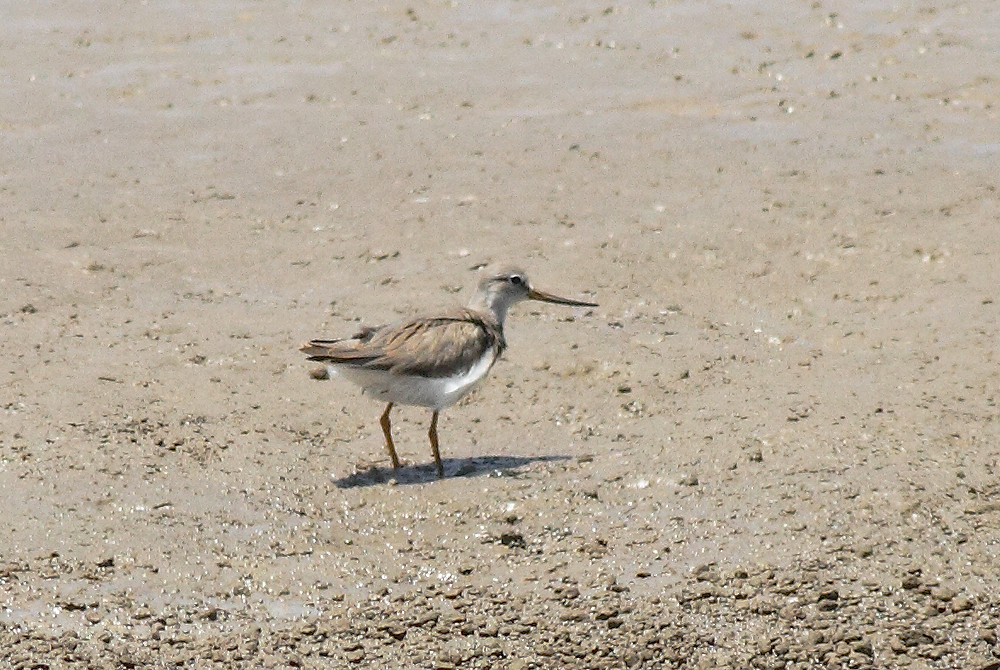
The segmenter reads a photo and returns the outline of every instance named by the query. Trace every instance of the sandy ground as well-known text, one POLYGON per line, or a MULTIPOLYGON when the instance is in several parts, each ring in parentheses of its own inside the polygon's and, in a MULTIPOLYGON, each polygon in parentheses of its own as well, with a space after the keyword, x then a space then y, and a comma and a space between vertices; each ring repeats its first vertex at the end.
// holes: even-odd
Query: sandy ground
POLYGON ((0 191, 2 431, 0 435, 0 656, 9 667, 790 668, 997 668, 1000 661, 1000 446, 996 418, 1000 139, 1000 6, 992 2, 425 2, 98 2, 3 3, 0 191), (377 420, 383 408, 343 381, 313 381, 297 344, 468 300, 476 266, 516 260, 542 289, 601 303, 595 310, 521 304, 508 321, 509 351, 482 389, 440 419, 447 480, 436 480, 426 439, 427 411, 400 408, 394 428, 405 469, 389 468, 377 420))

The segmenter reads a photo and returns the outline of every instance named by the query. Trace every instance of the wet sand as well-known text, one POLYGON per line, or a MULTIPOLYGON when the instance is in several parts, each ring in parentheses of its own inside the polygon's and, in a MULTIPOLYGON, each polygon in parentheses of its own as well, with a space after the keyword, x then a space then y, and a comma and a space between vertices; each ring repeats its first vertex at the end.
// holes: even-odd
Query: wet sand
POLYGON ((0 653, 12 667, 784 668, 995 668, 1000 656, 1000 443, 997 438, 998 76, 995 3, 604 3, 98 3, 9 7, 0 35, 5 46, 0 226, 3 401, 0 477, 7 512, 0 520, 0 653), (510 348, 480 391, 442 414, 439 429, 448 478, 437 480, 426 439, 428 412, 404 407, 393 414, 403 470, 389 468, 377 419, 383 408, 342 380, 313 381, 298 344, 468 301, 480 264, 515 260, 541 289, 601 303, 592 310, 526 303, 514 309, 506 330, 510 348))

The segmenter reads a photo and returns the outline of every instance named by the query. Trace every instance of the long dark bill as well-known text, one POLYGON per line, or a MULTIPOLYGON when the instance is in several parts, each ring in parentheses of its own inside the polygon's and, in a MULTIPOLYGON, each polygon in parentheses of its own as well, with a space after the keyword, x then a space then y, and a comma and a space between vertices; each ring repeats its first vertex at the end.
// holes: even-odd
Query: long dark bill
POLYGON ((545 292, 534 289, 530 289, 528 293, 528 298, 535 300, 552 303, 575 306, 597 307, 597 303, 592 303, 581 301, 573 300, 556 296, 545 292))

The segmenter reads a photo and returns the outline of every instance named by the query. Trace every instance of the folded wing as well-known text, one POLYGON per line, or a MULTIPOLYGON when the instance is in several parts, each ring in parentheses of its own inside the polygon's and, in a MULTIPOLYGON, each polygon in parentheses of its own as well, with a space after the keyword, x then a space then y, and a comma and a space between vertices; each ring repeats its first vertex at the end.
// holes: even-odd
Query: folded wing
POLYGON ((419 318, 401 324, 364 330, 353 338, 342 340, 313 340, 300 348, 311 360, 331 364, 386 371, 396 374, 429 377, 446 377, 472 368, 486 356, 493 360, 504 350, 505 344, 501 327, 478 312, 462 309, 440 316, 419 318))

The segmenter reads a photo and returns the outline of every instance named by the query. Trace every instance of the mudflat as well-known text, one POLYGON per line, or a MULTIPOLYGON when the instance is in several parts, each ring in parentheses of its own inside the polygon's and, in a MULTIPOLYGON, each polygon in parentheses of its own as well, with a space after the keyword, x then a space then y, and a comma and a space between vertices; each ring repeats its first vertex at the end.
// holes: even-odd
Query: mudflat
POLYGON ((4 377, 0 439, 0 659, 13 668, 221 667, 576 668, 996 668, 1000 662, 1000 447, 997 425, 1000 94, 997 3, 779 2, 298 2, 95 3, 10 3, 0 24, 4 160, 0 173, 0 372, 4 377), (401 470, 390 468, 377 419, 384 408, 343 380, 315 380, 297 345, 467 302, 482 264, 515 261, 542 290, 599 303, 593 310, 524 302, 508 318, 508 350, 479 391, 443 413, 438 427, 447 479, 437 479, 426 438, 429 413, 412 407, 393 411, 401 470))

